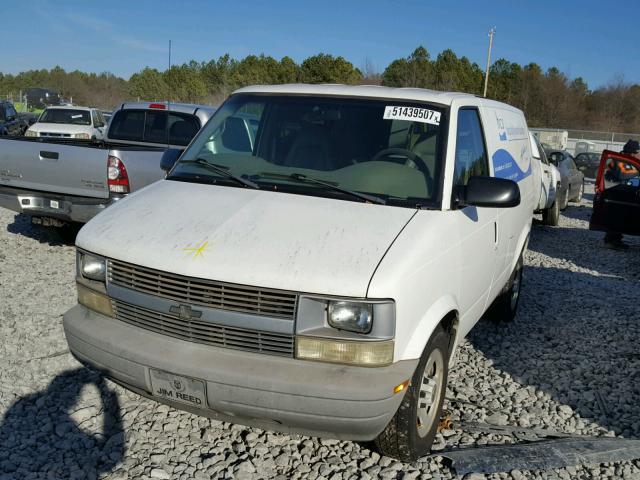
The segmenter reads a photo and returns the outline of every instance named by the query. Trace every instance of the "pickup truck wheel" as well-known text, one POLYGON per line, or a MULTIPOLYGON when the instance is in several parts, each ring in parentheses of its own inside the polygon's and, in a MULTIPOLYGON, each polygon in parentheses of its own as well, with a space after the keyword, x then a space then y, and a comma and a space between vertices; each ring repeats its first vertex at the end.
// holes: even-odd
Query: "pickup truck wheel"
POLYGON ((496 323, 505 323, 513 321, 517 312, 522 284, 523 262, 523 255, 521 254, 519 258, 508 282, 504 290, 496 299, 490 308, 489 315, 496 323))
POLYGON ((556 198, 551 206, 542 212, 543 222, 546 225, 557 226, 559 222, 560 212, 559 204, 559 200, 556 198))
POLYGON ((433 334, 426 346, 403 399, 396 413, 389 423, 376 439, 375 444, 378 450, 384 455, 406 461, 413 461, 429 453, 439 422, 446 390, 448 374, 449 344, 450 336, 440 325, 433 334))

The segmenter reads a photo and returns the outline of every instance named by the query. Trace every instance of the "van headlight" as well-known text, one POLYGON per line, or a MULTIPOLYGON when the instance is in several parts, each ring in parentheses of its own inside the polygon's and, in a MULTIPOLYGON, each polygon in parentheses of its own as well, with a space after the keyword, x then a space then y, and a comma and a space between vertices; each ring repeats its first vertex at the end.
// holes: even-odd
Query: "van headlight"
POLYGON ((299 297, 297 306, 296 321, 295 357, 298 359, 367 367, 375 367, 386 366, 393 362, 395 333, 395 302, 391 299, 344 298, 309 295, 304 294, 299 297))
POLYGON ((90 139, 90 135, 87 133, 78 133, 74 135, 74 138, 79 139, 90 139))
POLYGON ((80 272, 81 276, 87 279, 105 283, 106 279, 106 262, 105 258, 83 252, 80 257, 80 272))
POLYGON ((368 303, 345 301, 329 301, 327 307, 327 320, 330 326, 337 329, 342 330, 365 334, 371 332, 373 321, 373 312, 372 305, 368 303))
POLYGON ((37 137, 37 132, 31 130, 27 130, 24 135, 26 137, 37 137))

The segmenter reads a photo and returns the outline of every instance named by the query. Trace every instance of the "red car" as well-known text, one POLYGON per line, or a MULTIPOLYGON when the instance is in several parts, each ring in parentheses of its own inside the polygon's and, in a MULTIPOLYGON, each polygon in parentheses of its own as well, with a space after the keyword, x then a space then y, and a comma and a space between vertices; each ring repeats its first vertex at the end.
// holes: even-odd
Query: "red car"
POLYGON ((640 236, 640 160, 630 155, 605 150, 602 154, 597 174, 593 207, 593 212, 590 222, 590 229, 608 232, 615 232, 627 235, 635 235, 640 236))

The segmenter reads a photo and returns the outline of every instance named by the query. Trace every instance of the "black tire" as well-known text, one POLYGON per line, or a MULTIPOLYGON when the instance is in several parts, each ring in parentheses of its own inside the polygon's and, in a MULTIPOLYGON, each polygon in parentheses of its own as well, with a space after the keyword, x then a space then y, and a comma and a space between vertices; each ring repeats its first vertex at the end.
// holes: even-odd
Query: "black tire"
POLYGON ((559 207, 561 211, 566 209, 568 205, 569 201, 569 186, 567 186, 566 190, 563 192, 559 207))
POLYGON ((438 326, 432 335, 427 344, 412 378, 411 382, 396 413, 389 423, 376 439, 374 444, 381 454, 407 462, 413 461, 429 453, 432 444, 439 424, 447 384, 449 355, 450 335, 442 326, 438 326), (420 418, 424 419, 424 424, 420 425, 420 418), (432 384, 425 375, 432 379, 432 384), (436 369, 438 374, 433 375, 436 369))
POLYGON ((584 190, 584 183, 585 182, 581 183, 577 194, 576 195, 572 200, 572 201, 576 203, 580 203, 582 199, 584 190))
POLYGON ((519 302, 522 285, 523 263, 523 257, 522 252, 507 283, 507 284, 502 292, 494 301, 489 310, 489 317, 497 323, 508 323, 514 320, 519 302))
POLYGON ((557 197, 551 206, 542 212, 543 221, 544 225, 557 226, 559 222, 560 213, 559 202, 557 197))

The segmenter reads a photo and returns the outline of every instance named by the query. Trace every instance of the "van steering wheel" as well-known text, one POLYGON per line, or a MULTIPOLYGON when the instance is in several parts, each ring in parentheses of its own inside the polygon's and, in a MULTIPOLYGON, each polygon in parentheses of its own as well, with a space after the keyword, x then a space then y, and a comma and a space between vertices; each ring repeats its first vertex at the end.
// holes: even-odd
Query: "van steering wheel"
POLYGON ((417 169, 423 173, 427 179, 431 180, 432 179, 430 170, 425 161, 418 155, 410 150, 402 148, 388 148, 382 150, 375 154, 371 161, 378 161, 382 160, 392 162, 391 158, 385 160, 385 157, 389 157, 393 155, 402 156, 407 159, 404 165, 411 166, 409 162, 413 162, 417 169))

